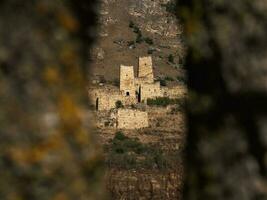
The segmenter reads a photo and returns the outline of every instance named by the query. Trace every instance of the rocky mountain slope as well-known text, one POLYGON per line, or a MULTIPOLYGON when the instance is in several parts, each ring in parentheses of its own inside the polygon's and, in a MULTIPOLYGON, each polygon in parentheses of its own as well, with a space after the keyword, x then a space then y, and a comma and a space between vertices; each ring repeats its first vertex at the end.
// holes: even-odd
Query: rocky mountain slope
POLYGON ((138 57, 143 56, 152 55, 155 75, 161 77, 170 76, 176 79, 177 76, 183 76, 183 71, 181 66, 184 49, 181 40, 180 35, 182 31, 173 13, 174 5, 173 1, 169 0, 102 0, 100 7, 99 20, 99 38, 92 51, 91 58, 93 62, 92 67, 92 72, 95 76, 100 75, 104 76, 106 80, 112 81, 118 77, 120 64, 129 65, 134 65, 136 71, 138 64, 138 57))

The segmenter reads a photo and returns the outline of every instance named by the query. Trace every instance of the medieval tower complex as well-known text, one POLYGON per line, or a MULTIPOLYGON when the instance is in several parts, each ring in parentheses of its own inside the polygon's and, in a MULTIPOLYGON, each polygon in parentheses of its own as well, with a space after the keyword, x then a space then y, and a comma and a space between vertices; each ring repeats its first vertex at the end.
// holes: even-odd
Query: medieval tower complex
POLYGON ((153 69, 152 62, 152 57, 140 57, 139 60, 138 77, 138 78, 143 79, 144 79, 149 83, 153 83, 154 81, 153 69))
POLYGON ((90 87, 89 92, 89 96, 92 104, 97 112, 115 112, 115 123, 112 125, 117 128, 134 129, 143 128, 149 126, 148 120, 148 116, 147 112, 143 109, 138 109, 138 104, 143 105, 142 107, 146 106, 147 99, 154 99, 160 97, 176 98, 181 92, 180 88, 173 88, 161 87, 160 83, 159 81, 155 81, 153 71, 152 57, 139 57, 139 64, 137 73, 137 77, 135 77, 134 70, 134 66, 128 66, 120 65, 120 72, 119 77, 120 79, 119 84, 119 88, 112 85, 105 84, 94 85, 90 87))
POLYGON ((132 66, 125 66, 121 65, 120 68, 120 90, 124 96, 129 97, 135 97, 135 91, 134 74, 134 67, 132 66))

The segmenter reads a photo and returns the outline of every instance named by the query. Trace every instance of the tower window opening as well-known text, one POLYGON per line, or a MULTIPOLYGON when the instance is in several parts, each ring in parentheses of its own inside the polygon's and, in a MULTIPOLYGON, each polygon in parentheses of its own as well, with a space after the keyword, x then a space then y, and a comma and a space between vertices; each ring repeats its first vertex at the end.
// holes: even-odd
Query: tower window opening
POLYGON ((130 93, 128 92, 126 92, 126 96, 130 96, 130 93))

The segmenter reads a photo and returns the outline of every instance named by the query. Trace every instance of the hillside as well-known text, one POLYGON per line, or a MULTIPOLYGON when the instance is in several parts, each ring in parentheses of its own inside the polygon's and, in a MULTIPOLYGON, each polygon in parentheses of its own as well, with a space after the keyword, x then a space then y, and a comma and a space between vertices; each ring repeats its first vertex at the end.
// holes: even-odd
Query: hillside
POLYGON ((137 59, 140 56, 152 55, 154 68, 155 77, 162 77, 169 76, 175 79, 179 76, 183 77, 184 73, 181 66, 182 60, 181 58, 184 52, 180 37, 181 29, 178 25, 177 21, 172 11, 174 4, 169 0, 143 0, 139 1, 133 0, 102 0, 99 19, 99 34, 98 41, 95 45, 92 51, 92 73, 95 76, 104 76, 106 80, 113 81, 118 78, 120 64, 138 66, 137 59))

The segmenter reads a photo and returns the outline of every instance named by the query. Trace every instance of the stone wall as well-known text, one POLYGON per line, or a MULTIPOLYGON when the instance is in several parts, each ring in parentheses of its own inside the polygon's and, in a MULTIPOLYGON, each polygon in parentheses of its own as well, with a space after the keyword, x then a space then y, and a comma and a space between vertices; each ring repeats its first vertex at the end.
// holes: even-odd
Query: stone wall
POLYGON ((118 109, 117 119, 118 121, 117 128, 122 129, 137 129, 144 128, 149 126, 148 120, 148 116, 147 112, 137 110, 127 109, 118 109))
POLYGON ((159 97, 163 96, 163 94, 161 90, 160 83, 161 82, 154 82, 156 83, 146 84, 142 84, 141 87, 141 101, 145 101, 149 98, 152 98, 159 97))
POLYGON ((153 68, 152 61, 152 57, 150 56, 148 57, 139 57, 139 61, 138 76, 139 78, 143 78, 148 79, 146 80, 150 83, 153 83, 154 81, 153 68))
POLYGON ((184 97, 187 91, 186 86, 182 85, 178 85, 180 86, 168 87, 163 87, 162 86, 161 91, 163 95, 163 96, 171 98, 175 98, 184 97))
POLYGON ((124 96, 129 96, 134 97, 136 96, 135 92, 134 75, 134 70, 133 66, 125 66, 121 65, 120 68, 120 92, 121 90, 124 96))
POLYGON ((98 110, 108 110, 112 109, 116 107, 116 103, 117 101, 121 101, 121 95, 113 94, 105 94, 107 95, 103 95, 99 98, 98 99, 98 110))
POLYGON ((102 87, 104 88, 99 88, 89 89, 89 94, 90 104, 95 107, 96 110, 100 111, 109 110, 115 108, 116 108, 116 103, 117 101, 121 101, 123 105, 129 105, 136 104, 137 102, 137 100, 135 96, 134 97, 130 96, 125 96, 117 89, 106 87, 102 87))
POLYGON ((114 89, 103 87, 104 88, 99 88, 89 89, 89 94, 90 104, 96 107, 95 108, 95 109, 101 111, 105 110, 109 110, 116 107, 116 102, 119 100, 121 100, 122 96, 119 91, 114 89))
POLYGON ((138 77, 136 78, 135 79, 135 84, 137 92, 139 89, 138 88, 143 84, 151 83, 149 80, 143 77, 138 77))

